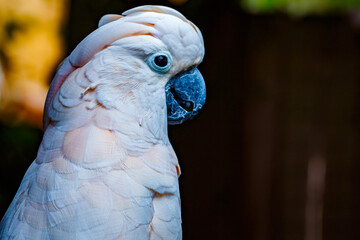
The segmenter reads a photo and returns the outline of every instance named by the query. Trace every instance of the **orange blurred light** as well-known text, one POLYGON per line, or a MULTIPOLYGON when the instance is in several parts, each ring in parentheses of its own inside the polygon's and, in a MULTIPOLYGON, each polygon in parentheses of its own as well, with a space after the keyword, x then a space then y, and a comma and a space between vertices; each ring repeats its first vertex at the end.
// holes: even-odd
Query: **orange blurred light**
POLYGON ((55 67, 59 62, 64 53, 63 40, 60 31, 67 13, 68 5, 68 1, 60 0, 54 0, 50 1, 44 0, 0 0, 0 59, 2 71, 2 76, 0 87, 0 120, 8 122, 25 122, 38 127, 42 127, 42 117, 43 107, 49 83, 55 67))

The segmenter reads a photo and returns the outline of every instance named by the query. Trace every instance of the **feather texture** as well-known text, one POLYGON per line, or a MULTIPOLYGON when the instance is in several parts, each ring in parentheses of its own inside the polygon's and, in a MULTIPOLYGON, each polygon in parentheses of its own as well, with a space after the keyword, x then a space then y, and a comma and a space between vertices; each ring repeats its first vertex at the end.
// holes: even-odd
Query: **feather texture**
POLYGON ((26 173, 20 187, 2 221, 0 227, 0 239, 181 239, 181 221, 178 179, 180 172, 178 161, 167 137, 167 117, 165 97, 165 85, 170 77, 187 68, 200 63, 204 53, 201 33, 182 15, 175 10, 159 6, 145 6, 126 11, 123 16, 117 15, 107 15, 100 20, 99 28, 83 40, 63 63, 54 78, 47 97, 44 116, 44 136, 36 158, 26 173), (175 62, 169 72, 161 75, 153 71, 147 66, 146 59, 152 53, 165 50, 171 52, 175 62))

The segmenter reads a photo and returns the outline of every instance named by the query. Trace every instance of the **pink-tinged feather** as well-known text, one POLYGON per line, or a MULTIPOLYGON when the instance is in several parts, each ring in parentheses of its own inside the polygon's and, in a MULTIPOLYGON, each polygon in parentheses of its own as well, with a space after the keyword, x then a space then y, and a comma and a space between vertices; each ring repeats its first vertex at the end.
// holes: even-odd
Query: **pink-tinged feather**
POLYGON ((64 140, 65 132, 60 131, 53 126, 54 125, 49 125, 46 131, 45 131, 41 145, 44 150, 49 150, 59 148, 61 148, 63 145, 64 140))
POLYGON ((80 193, 82 197, 90 206, 92 208, 106 209, 108 208, 112 209, 113 208, 112 197, 110 189, 105 185, 102 183, 98 183, 94 184, 88 184, 81 186, 78 190, 80 193))
POLYGON ((71 175, 74 173, 78 172, 78 168, 72 163, 70 161, 63 158, 59 158, 59 159, 52 161, 52 167, 56 173, 57 173, 62 177, 69 175, 71 175))
POLYGON ((44 128, 43 126, 44 131, 45 131, 50 121, 49 117, 48 116, 47 110, 53 99, 56 93, 60 88, 63 83, 69 74, 75 70, 76 68, 72 66, 69 60, 69 58, 66 58, 63 62, 54 78, 52 82, 49 90, 47 96, 44 109, 44 117, 43 122, 44 128))
POLYGON ((46 229, 47 225, 48 227, 47 220, 47 214, 45 209, 41 210, 35 208, 30 205, 32 204, 27 204, 26 208, 24 208, 24 211, 22 216, 24 221, 32 227, 38 229, 46 229))
POLYGON ((143 154, 141 158, 144 163, 149 167, 156 171, 161 173, 166 174, 172 175, 177 178, 177 172, 176 168, 178 164, 167 160, 174 156, 169 152, 169 150, 168 146, 164 145, 155 145, 151 150, 143 154))
POLYGON ((177 196, 171 195, 163 195, 157 194, 155 196, 153 204, 154 204, 154 208, 156 208, 156 217, 163 221, 169 222, 175 219, 176 221, 180 220, 180 214, 179 203, 179 199, 177 196))
POLYGON ((63 149, 65 157, 71 161, 77 164, 86 168, 99 168, 108 167, 115 164, 119 162, 126 157, 123 149, 115 147, 114 135, 112 131, 102 129, 95 127, 97 126, 90 125, 83 127, 67 132, 65 136, 64 144, 63 149))
POLYGON ((178 187, 178 180, 176 176, 165 174, 160 173, 150 168, 144 164, 133 167, 134 166, 129 164, 131 163, 123 162, 126 167, 124 170, 130 177, 140 184, 154 191, 162 194, 167 193, 173 193, 177 191, 178 187), (141 174, 138 173, 141 172, 141 174))
POLYGON ((82 162, 84 159, 85 154, 86 150, 87 141, 89 137, 90 131, 88 131, 88 127, 81 127, 83 128, 78 128, 74 130, 67 132, 65 136, 63 150, 65 158, 69 160, 74 163, 78 164, 82 162))
POLYGON ((56 180, 57 174, 55 174, 53 169, 52 168, 51 164, 40 164, 38 168, 36 179, 36 183, 39 187, 45 191, 57 190, 62 188, 62 186, 59 186, 59 181, 56 180))
POLYGON ((63 153, 61 148, 47 149, 45 149, 43 145, 40 145, 37 156, 35 162, 39 164, 51 162, 60 158, 63 156, 63 153))
POLYGON ((113 170, 104 176, 104 183, 115 193, 125 198, 133 198, 137 197, 152 198, 154 193, 149 189, 135 181, 130 177, 122 170, 113 170))
MULTIPOLYGON (((182 239, 181 226, 179 223, 180 222, 170 222, 170 223, 174 223, 173 226, 171 226, 169 227, 169 222, 165 222, 159 219, 155 216, 153 219, 151 224, 152 228, 152 233, 150 233, 150 235, 161 236, 161 239, 169 239, 178 240, 182 239), (173 231, 177 231, 175 230, 179 230, 175 233, 173 233, 173 231), (174 227, 174 229, 171 228, 174 227), (169 230, 171 229, 172 231, 169 230)), ((152 239, 152 237, 149 238, 152 239)))

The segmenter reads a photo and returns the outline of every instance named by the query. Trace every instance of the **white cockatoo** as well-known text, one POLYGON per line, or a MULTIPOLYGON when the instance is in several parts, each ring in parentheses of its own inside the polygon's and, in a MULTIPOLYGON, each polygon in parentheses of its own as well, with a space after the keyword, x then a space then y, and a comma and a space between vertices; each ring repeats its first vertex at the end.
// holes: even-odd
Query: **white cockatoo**
POLYGON ((179 187, 178 178, 180 171, 177 158, 167 136, 167 124, 177 124, 195 115, 205 102, 205 83, 196 66, 202 61, 204 54, 203 38, 198 28, 176 10, 161 6, 140 6, 127 11, 120 15, 106 15, 99 21, 99 28, 86 37, 64 61, 55 76, 47 96, 44 117, 44 136, 36 158, 27 171, 13 201, 2 220, 0 227, 0 239, 178 239, 182 239, 179 187))

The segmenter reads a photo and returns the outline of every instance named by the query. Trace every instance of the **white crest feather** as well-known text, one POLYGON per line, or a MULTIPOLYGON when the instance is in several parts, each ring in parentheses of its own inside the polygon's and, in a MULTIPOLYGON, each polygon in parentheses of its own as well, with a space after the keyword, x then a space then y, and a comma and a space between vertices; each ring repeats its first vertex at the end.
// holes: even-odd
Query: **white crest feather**
POLYGON ((104 15, 100 20, 98 24, 98 27, 100 27, 106 24, 114 21, 119 19, 123 17, 123 16, 115 14, 106 14, 108 15, 104 15))

